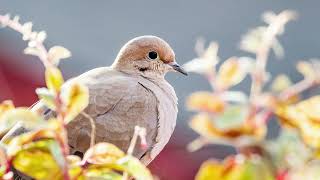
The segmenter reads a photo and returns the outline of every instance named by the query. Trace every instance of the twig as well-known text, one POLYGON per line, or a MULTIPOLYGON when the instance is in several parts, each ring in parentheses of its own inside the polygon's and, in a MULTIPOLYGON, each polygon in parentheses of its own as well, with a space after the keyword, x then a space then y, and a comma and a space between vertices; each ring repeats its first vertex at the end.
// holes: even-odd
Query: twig
MULTIPOLYGON (((128 147, 127 153, 128 155, 132 155, 133 153, 133 151, 136 145, 136 143, 138 139, 139 136, 141 140, 141 144, 144 145, 146 145, 146 140, 145 135, 146 137, 146 132, 145 128, 137 126, 135 126, 134 133, 132 138, 130 142, 129 149, 128 147)), ((122 180, 127 180, 128 178, 128 173, 126 172, 124 172, 122 180)))
POLYGON ((265 84, 266 66, 270 50, 274 41, 276 40, 276 36, 283 30, 285 24, 290 20, 295 18, 295 13, 287 10, 280 13, 269 25, 264 33, 263 32, 262 42, 256 53, 256 67, 255 71, 251 74, 252 76, 252 80, 250 98, 254 98, 261 93, 264 82, 265 84))
MULTIPOLYGON (((29 35, 27 40, 35 42, 35 46, 40 52, 39 57, 40 59, 46 67, 52 66, 53 65, 48 59, 48 52, 43 44, 43 42, 39 42, 36 38, 37 37, 31 37, 33 36, 29 35)), ((21 24, 17 21, 11 20, 9 15, 5 15, 5 16, 0 15, 0 24, 4 25, 6 28, 6 26, 20 33, 25 36, 26 35, 24 31, 23 25, 21 24)), ((31 31, 30 33, 32 33, 31 31)))
POLYGON ((309 79, 307 78, 297 83, 292 86, 289 87, 283 91, 279 94, 278 98, 283 101, 290 99, 290 98, 299 94, 306 90, 307 90, 313 87, 318 86, 320 85, 320 81, 318 81, 315 79, 309 79))
POLYGON ((86 113, 85 112, 81 112, 81 115, 85 116, 86 118, 90 120, 91 128, 91 133, 90 137, 91 135, 90 142, 90 148, 94 146, 95 142, 96 130, 96 126, 94 121, 92 117, 86 113))

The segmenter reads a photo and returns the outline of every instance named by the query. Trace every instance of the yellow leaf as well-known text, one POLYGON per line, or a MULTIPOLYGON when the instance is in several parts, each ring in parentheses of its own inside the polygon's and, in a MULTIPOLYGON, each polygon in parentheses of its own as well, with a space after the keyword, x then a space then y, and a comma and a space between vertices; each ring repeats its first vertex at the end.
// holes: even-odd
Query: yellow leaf
POLYGON ((250 67, 250 61, 248 60, 242 59, 244 60, 240 60, 236 57, 231 57, 222 64, 217 75, 216 80, 217 86, 223 89, 226 89, 241 82, 244 79, 248 72, 250 67))
POLYGON ((8 156, 12 157, 16 155, 16 153, 18 153, 24 145, 31 143, 31 142, 43 139, 54 139, 56 136, 56 132, 52 130, 46 129, 41 129, 39 130, 38 130, 26 133, 19 136, 14 137, 8 144, 7 149, 8 156))
POLYGON ((64 82, 63 77, 59 69, 55 67, 48 67, 45 72, 46 86, 47 84, 48 89, 53 91, 54 92, 60 92, 61 87, 64 82))
POLYGON ((280 92, 292 85, 292 83, 288 76, 287 76, 283 74, 279 75, 274 79, 274 80, 271 87, 272 91, 276 92, 280 92))
POLYGON ((223 111, 225 106, 225 102, 218 96, 215 95, 210 92, 197 92, 192 94, 188 97, 187 102, 187 106, 189 109, 202 111, 213 112, 218 113, 216 112, 221 112, 223 111))
POLYGON ((299 110, 303 113, 311 120, 315 122, 320 123, 320 96, 315 96, 311 98, 310 98, 299 103, 296 106, 298 109, 299 110))
POLYGON ((119 149, 119 148, 114 145, 109 143, 103 142, 104 143, 99 143, 88 149, 83 158, 83 161, 86 162, 93 164, 109 164, 114 163, 119 159, 125 156, 125 153, 119 149))
POLYGON ((294 105, 283 105, 276 108, 276 114, 279 118, 282 125, 291 127, 295 128, 299 130, 302 137, 306 143, 310 146, 318 148, 320 147, 320 109, 319 111, 320 105, 320 96, 315 96, 300 102, 294 105))
POLYGON ((11 110, 15 108, 12 101, 8 100, 4 101, 0 104, 0 118, 2 114, 3 116, 3 112, 4 113, 9 110, 11 110))
POLYGON ((49 150, 49 143, 53 141, 51 140, 48 140, 44 141, 40 141, 33 143, 31 143, 28 147, 24 148, 16 154, 13 158, 12 163, 15 169, 31 177, 36 179, 47 180, 62 179, 62 173, 61 169, 49 150))
POLYGON ((84 175, 87 178, 85 179, 94 180, 100 180, 98 179, 105 180, 123 180, 122 175, 117 172, 116 172, 111 169, 107 167, 91 165, 85 170, 84 175))
POLYGON ((77 115, 87 107, 89 100, 89 95, 88 88, 85 86, 81 84, 77 83, 73 83, 68 85, 61 94, 62 100, 65 106, 65 122, 68 123, 74 119, 77 115))
MULTIPOLYGON (((223 118, 219 119, 212 119, 209 115, 205 113, 200 113, 202 114, 195 115, 190 122, 189 125, 191 128, 202 136, 208 139, 213 141, 215 143, 219 142, 220 143, 224 143, 229 144, 238 140, 241 140, 242 137, 246 138, 250 140, 258 141, 264 138, 266 133, 266 128, 264 124, 259 126, 255 126, 251 124, 247 123, 248 121, 243 120, 243 123, 235 127, 231 126, 232 127, 222 129, 217 127, 215 121, 219 120, 223 120, 223 118), (220 139, 220 141, 217 140, 220 139)), ((223 117, 226 118, 228 117, 223 117)))
POLYGON ((134 177, 134 179, 139 180, 153 180, 153 177, 151 173, 148 169, 148 168, 143 165, 141 161, 138 159, 130 155, 128 155, 118 160, 117 163, 116 162, 118 168, 123 171, 134 177))
POLYGON ((41 101, 46 105, 46 107, 50 108, 52 110, 56 110, 55 98, 55 94, 46 88, 37 88, 36 91, 36 93, 41 101))
POLYGON ((22 122, 24 127, 31 128, 38 128, 44 125, 46 123, 45 122, 39 115, 34 112, 31 111, 27 108, 15 108, 17 109, 12 109, 5 112, 0 118, 0 133, 4 133, 5 132, 11 128, 18 122, 22 122))
POLYGON ((297 63, 296 67, 299 72, 306 78, 314 78, 316 74, 316 73, 311 63, 306 61, 301 61, 297 63))
POLYGON ((241 154, 234 156, 230 156, 222 162, 219 162, 215 160, 209 160, 205 162, 201 165, 200 169, 196 176, 195 180, 213 180, 217 179, 230 180, 255 180, 259 179, 264 180, 275 180, 275 178, 271 168, 263 158, 257 155, 253 155, 249 157, 247 157, 241 154))
POLYGON ((218 162, 214 160, 207 160, 209 161, 205 161, 201 166, 197 174, 196 175, 195 179, 198 180, 207 180, 222 179, 223 169, 223 165, 218 162))
POLYGON ((48 52, 48 57, 50 61, 57 65, 61 59, 63 59, 71 57, 71 52, 67 49, 61 46, 55 46, 51 48, 50 48, 48 52))

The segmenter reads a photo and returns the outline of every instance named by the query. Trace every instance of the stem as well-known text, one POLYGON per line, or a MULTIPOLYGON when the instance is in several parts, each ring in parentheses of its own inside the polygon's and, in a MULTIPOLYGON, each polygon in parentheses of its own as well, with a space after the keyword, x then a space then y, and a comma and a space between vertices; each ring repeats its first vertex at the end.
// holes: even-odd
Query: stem
POLYGON ((82 115, 86 117, 86 118, 90 120, 91 128, 91 136, 90 143, 90 147, 93 147, 95 143, 96 130, 96 126, 94 121, 92 117, 86 113, 85 112, 81 112, 82 115))
MULTIPOLYGON (((138 137, 140 137, 142 143, 143 141, 143 145, 146 141, 145 139, 146 133, 145 128, 139 127, 140 126, 135 126, 134 133, 132 138, 130 142, 129 149, 128 147, 127 153, 128 155, 132 155, 133 153, 133 151, 136 145, 137 139, 138 141, 138 137)), ((126 172, 124 172, 123 176, 123 180, 127 180, 128 178, 128 173, 126 172)))
POLYGON ((130 142, 129 149, 128 147, 127 153, 128 155, 132 155, 133 153, 133 151, 135 147, 138 137, 139 132, 137 131, 140 131, 140 127, 136 126, 134 132, 133 136, 130 142))
POLYGON ((305 79, 301 81, 286 89, 279 94, 278 98, 283 101, 290 99, 290 98, 295 96, 303 92, 304 91, 316 86, 318 86, 320 85, 320 81, 318 81, 315 79, 305 79))
POLYGON ((64 179, 69 180, 70 178, 68 171, 68 167, 67 160, 66 158, 69 153, 69 148, 68 144, 67 133, 64 121, 64 116, 65 118, 64 112, 62 108, 63 104, 62 101, 60 97, 60 93, 57 93, 55 101, 56 106, 57 118, 59 123, 60 121, 60 134, 57 134, 58 138, 57 139, 62 150, 64 158, 64 164, 63 173, 64 179))
MULTIPOLYGON (((39 42, 35 39, 31 39, 30 37, 29 41, 33 41, 37 42, 35 46, 40 52, 39 58, 43 63, 45 67, 53 66, 53 65, 48 59, 48 52, 42 42, 39 42)), ((8 17, 0 15, 0 24, 2 24, 24 35, 23 29, 23 25, 17 22, 10 19, 7 19, 8 17)))
POLYGON ((290 20, 295 18, 295 13, 290 11, 284 11, 275 17, 274 21, 270 23, 263 35, 261 44, 256 53, 256 65, 255 71, 251 74, 252 78, 251 91, 250 95, 250 99, 254 99, 255 97, 261 93, 264 82, 265 84, 266 67, 268 59, 269 53, 274 41, 276 40, 276 36, 283 30, 285 24, 290 20))

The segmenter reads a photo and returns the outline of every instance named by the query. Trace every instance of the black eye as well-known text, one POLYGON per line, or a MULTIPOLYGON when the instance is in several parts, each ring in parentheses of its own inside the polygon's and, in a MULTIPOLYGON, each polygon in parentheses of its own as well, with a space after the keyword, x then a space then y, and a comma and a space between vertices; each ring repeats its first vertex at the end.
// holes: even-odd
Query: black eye
POLYGON ((148 53, 148 56, 149 58, 155 60, 153 59, 157 59, 158 55, 157 52, 153 51, 152 51, 148 53))

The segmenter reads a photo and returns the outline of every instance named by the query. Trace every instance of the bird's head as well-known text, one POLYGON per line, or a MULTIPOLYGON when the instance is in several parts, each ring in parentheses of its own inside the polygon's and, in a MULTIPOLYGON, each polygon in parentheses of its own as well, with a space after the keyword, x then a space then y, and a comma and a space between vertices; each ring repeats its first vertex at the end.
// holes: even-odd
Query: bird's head
POLYGON ((163 77, 167 72, 171 71, 175 71, 187 75, 186 71, 181 68, 179 64, 175 60, 175 56, 174 52, 168 43, 158 37, 154 36, 141 36, 131 40, 124 45, 121 49, 117 56, 116 60, 112 66, 118 70, 130 74, 137 75, 141 75, 148 78, 163 77))

